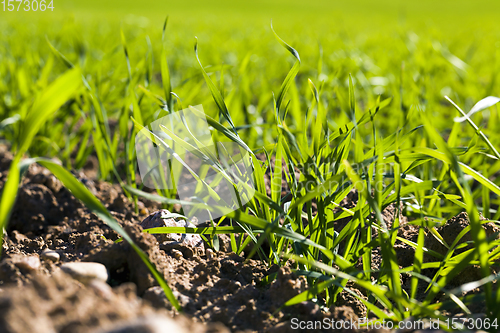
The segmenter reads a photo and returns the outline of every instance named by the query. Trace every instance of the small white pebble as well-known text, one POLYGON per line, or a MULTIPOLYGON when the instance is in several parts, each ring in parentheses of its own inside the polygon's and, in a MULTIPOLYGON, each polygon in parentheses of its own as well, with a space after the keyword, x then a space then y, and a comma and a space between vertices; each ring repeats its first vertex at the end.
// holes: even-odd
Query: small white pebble
POLYGON ((63 271, 71 276, 75 279, 85 284, 89 283, 95 279, 106 282, 108 278, 107 270, 105 266, 99 263, 91 262, 72 262, 70 263, 65 263, 60 267, 63 271))
POLYGON ((211 261, 213 258, 213 254, 214 256, 213 250, 209 248, 207 248, 206 251, 207 260, 211 261))
POLYGON ((174 249, 171 250, 171 251, 175 258, 178 259, 182 258, 183 256, 182 252, 178 250, 174 249))
POLYGON ((41 258, 45 260, 50 261, 56 262, 60 260, 60 254, 54 250, 46 249, 41 254, 41 258))
POLYGON ((95 333, 106 333, 129 332, 148 332, 155 333, 168 332, 185 333, 192 332, 178 322, 172 318, 157 314, 153 315, 142 316, 132 319, 127 319, 116 321, 109 327, 95 331, 95 333))

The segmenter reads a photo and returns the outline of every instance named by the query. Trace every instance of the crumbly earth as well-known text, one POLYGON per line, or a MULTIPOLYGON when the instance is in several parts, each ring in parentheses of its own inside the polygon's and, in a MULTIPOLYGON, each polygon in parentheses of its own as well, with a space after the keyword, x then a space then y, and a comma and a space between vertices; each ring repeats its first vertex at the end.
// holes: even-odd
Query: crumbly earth
MULTIPOLYGON (((23 178, 16 203, 5 234, 0 265, 0 332, 7 332, 225 332, 234 331, 291 332, 292 317, 307 321, 328 319, 341 320, 357 319, 370 313, 360 299, 366 299, 365 293, 350 282, 347 286, 358 298, 347 292, 340 293, 336 305, 328 309, 309 301, 282 308, 286 301, 308 288, 306 278, 293 275, 290 267, 268 266, 259 260, 249 259, 231 252, 229 237, 220 236, 220 251, 215 252, 180 242, 165 241, 142 231, 141 223, 149 214, 161 208, 158 204, 145 200, 140 203, 139 215, 134 212, 134 208, 118 186, 92 179, 96 172, 92 167, 75 175, 102 201, 115 218, 165 277, 183 309, 182 315, 174 310, 148 269, 132 248, 125 242, 115 242, 119 236, 73 197, 48 170, 33 164, 23 178), (106 283, 97 281, 84 285, 62 272, 59 267, 62 263, 79 261, 103 263, 110 275, 106 283), (47 248, 60 254, 60 260, 55 260, 41 255, 47 248), (277 277, 268 284, 261 283, 269 275, 277 277)), ((414 252, 412 247, 398 241, 396 251, 400 265, 405 268, 413 263, 414 252)), ((12 156, 4 146, 0 146, 0 188, 3 188, 12 156)), ((468 221, 466 215, 460 215, 440 229, 451 239, 468 221)), ((401 217, 398 235, 415 242, 419 229, 401 217)), ((397 211, 393 205, 382 212, 389 227, 397 211)), ((341 205, 352 209, 357 200, 356 192, 351 192, 341 205)), ((432 236, 426 235, 426 246, 440 253, 439 245, 434 243, 432 236)), ((373 251, 372 269, 380 269, 380 254, 373 251)), ((492 235, 498 231, 495 226, 486 225, 487 234, 492 235)), ((336 231, 348 224, 348 220, 337 221, 336 231)), ((402 285, 409 289, 409 278, 402 276, 402 285)), ((476 279, 476 275, 460 277, 459 284, 468 279, 476 279)))

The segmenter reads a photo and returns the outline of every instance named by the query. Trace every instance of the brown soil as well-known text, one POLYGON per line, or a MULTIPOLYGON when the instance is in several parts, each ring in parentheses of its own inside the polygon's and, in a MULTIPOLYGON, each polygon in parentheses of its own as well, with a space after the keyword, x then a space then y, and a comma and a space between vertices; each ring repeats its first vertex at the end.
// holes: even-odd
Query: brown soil
MULTIPOLYGON (((289 267, 267 266, 259 260, 248 260, 231 252, 228 237, 221 237, 221 250, 215 253, 175 242, 159 242, 155 236, 143 233, 140 223, 148 214, 161 208, 158 204, 146 201, 141 202, 141 214, 135 214, 133 207, 118 186, 92 179, 95 170, 88 170, 75 175, 106 205, 116 219, 163 274, 183 308, 183 314, 179 314, 173 309, 143 262, 126 242, 115 243, 119 236, 81 204, 44 168, 32 164, 22 181, 18 196, 4 240, 0 268, 0 332, 207 332, 252 331, 291 332, 291 320, 356 319, 367 314, 367 309, 357 298, 346 292, 340 294, 336 305, 327 310, 310 301, 281 309, 284 302, 308 288, 305 277, 296 277, 289 267), (105 265, 110 276, 106 283, 81 284, 58 269, 62 263, 75 261, 99 262, 105 265), (60 260, 55 262, 39 258, 44 249, 51 249, 60 254, 60 260), (276 279, 266 285, 261 284, 262 278, 277 272, 276 279)), ((413 249, 398 241, 396 251, 400 265, 407 267, 413 263, 413 249)), ((5 147, 0 146, 0 188, 4 184, 12 156, 5 147)), ((418 229, 402 217, 399 235, 416 242, 418 229)), ((390 227, 395 213, 394 205, 384 209, 384 217, 390 227)), ((353 191, 341 205, 354 207, 357 196, 353 191)), ((379 254, 374 250, 373 269, 379 269, 379 254)), ((451 238, 461 228, 437 230, 449 232, 451 238)), ((357 295, 365 299, 363 292, 348 284, 357 295)), ((427 235, 426 246, 438 248, 427 235)), ((347 224, 347 220, 337 222, 336 231, 347 224)), ((463 223, 466 216, 461 215, 456 218, 463 223)), ((407 279, 403 278, 403 286, 407 286, 407 279)))

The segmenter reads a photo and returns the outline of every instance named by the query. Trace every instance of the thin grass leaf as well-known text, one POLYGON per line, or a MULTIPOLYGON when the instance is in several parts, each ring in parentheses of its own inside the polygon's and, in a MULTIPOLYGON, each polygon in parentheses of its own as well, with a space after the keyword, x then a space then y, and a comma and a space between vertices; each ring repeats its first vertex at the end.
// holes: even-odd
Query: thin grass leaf
POLYGON ((124 239, 125 239, 139 256, 149 269, 157 281, 163 289, 168 300, 178 311, 182 311, 181 307, 161 273, 156 268, 149 258, 134 242, 96 197, 80 182, 69 172, 59 165, 52 161, 40 158, 23 161, 20 165, 27 165, 35 162, 45 167, 54 174, 73 195, 84 203, 86 207, 94 213, 124 239))
POLYGON ((28 114, 24 122, 20 141, 20 145, 18 153, 23 154, 29 147, 34 137, 40 128, 51 115, 56 111, 71 97, 77 92, 81 85, 81 72, 77 67, 68 71, 57 79, 51 85, 46 88, 44 92, 35 102, 28 114))
POLYGON ((164 22, 162 33, 162 47, 160 63, 161 72, 161 76, 166 104, 168 107, 170 112, 172 112, 171 108, 173 107, 172 100, 171 90, 172 92, 170 73, 167 58, 166 34, 166 29, 169 17, 167 16, 164 22))
MULTIPOLYGON (((242 223, 247 224, 262 230, 265 230, 272 224, 264 220, 247 214, 239 210, 233 211, 232 209, 225 207, 192 202, 166 198, 139 190, 127 185, 123 186, 133 194, 155 201, 162 203, 188 205, 194 208, 199 208, 206 209, 212 212, 221 213, 222 215, 242 223)), ((301 235, 276 225, 271 228, 271 232, 275 233, 275 234, 306 245, 320 248, 325 255, 330 258, 334 258, 334 254, 329 250, 320 245, 313 242, 301 235)))
MULTIPOLYGON (((467 120, 474 114, 490 107, 500 102, 500 98, 492 96, 489 96, 485 98, 476 103, 470 111, 462 117, 455 117, 454 120, 456 122, 463 122, 467 120)), ((445 98, 449 99, 446 95, 445 98)))
MULTIPOLYGON (((500 159, 500 154, 486 136, 477 126, 471 119, 468 115, 466 115, 464 111, 462 111, 460 107, 453 102, 448 96, 445 96, 446 99, 464 116, 469 123, 474 129, 481 137, 492 151, 497 158, 500 159)), ((499 101, 497 101, 493 104, 495 104, 499 101)), ((486 102, 485 105, 487 104, 486 102)))
POLYGON ((280 124, 283 122, 285 113, 284 112, 285 109, 282 109, 283 100, 286 94, 298 72, 300 67, 300 57, 298 52, 294 48, 289 45, 277 35, 277 34, 274 30, 271 21, 271 29, 279 43, 289 51, 296 59, 296 61, 291 69, 288 73, 283 82, 278 92, 275 104, 276 110, 279 116, 278 119, 280 124))
POLYGON ((236 129, 221 93, 210 78, 202 65, 198 55, 198 41, 196 38, 195 48, 195 52, 196 58, 200 67, 204 78, 211 92, 212 96, 218 107, 220 112, 223 116, 228 122, 234 132, 235 135, 238 136, 236 129))

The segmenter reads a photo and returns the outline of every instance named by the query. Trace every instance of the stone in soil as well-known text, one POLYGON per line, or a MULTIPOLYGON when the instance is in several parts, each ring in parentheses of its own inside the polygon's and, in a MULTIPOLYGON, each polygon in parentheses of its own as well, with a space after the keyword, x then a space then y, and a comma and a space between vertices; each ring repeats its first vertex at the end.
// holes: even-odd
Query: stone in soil
POLYGON ((60 254, 56 251, 55 251, 47 249, 41 253, 40 257, 45 260, 56 262, 60 260, 60 254))
POLYGON ((82 283, 87 284, 94 279, 99 280, 105 282, 108 278, 107 267, 99 263, 91 262, 72 262, 70 263, 65 263, 61 266, 61 270, 82 283))
POLYGON ((95 333, 164 333, 169 332, 184 333, 188 333, 187 330, 172 319, 164 316, 152 315, 153 316, 142 317, 131 320, 125 320, 114 324, 112 328, 106 329, 101 329, 94 332, 95 333))
MULTIPOLYGON (((143 229, 147 229, 159 227, 180 227, 187 228, 185 227, 193 228, 195 225, 183 219, 178 219, 168 216, 172 213, 165 209, 162 209, 151 214, 140 223, 143 229)), ((199 248, 202 250, 204 249, 203 240, 198 234, 185 234, 171 233, 169 234, 154 234, 160 243, 168 242, 175 244, 181 244, 199 248)))

